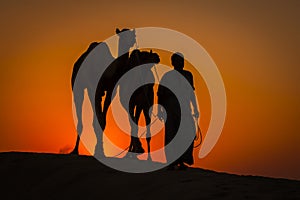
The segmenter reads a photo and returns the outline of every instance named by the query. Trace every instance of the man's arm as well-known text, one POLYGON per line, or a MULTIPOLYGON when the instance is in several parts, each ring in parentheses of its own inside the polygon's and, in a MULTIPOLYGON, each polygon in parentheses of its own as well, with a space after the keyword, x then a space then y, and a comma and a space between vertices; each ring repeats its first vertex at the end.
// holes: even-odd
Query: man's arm
POLYGON ((193 91, 192 91, 190 96, 192 105, 193 107, 193 112, 195 117, 198 118, 199 118, 199 113, 197 101, 195 93, 194 89, 195 90, 194 84, 193 77, 192 73, 189 72, 189 81, 193 89, 193 91))
POLYGON ((197 100, 195 96, 195 92, 193 91, 191 95, 191 104, 192 102, 194 116, 197 118, 199 118, 199 114, 200 116, 197 103, 197 100))

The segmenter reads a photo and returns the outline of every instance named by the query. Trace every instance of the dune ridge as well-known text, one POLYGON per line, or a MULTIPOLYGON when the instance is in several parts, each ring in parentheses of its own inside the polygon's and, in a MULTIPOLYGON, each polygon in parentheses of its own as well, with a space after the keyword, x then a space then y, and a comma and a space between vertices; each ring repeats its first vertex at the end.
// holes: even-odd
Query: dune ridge
POLYGON ((136 174, 121 172, 110 168, 104 165, 91 156, 80 156, 64 154, 36 153, 26 152, 2 152, 0 158, 1 196, 5 199, 300 199, 300 181, 285 179, 280 179, 256 176, 244 176, 232 174, 216 172, 199 168, 189 168, 184 171, 172 171, 164 169, 153 172, 136 174))

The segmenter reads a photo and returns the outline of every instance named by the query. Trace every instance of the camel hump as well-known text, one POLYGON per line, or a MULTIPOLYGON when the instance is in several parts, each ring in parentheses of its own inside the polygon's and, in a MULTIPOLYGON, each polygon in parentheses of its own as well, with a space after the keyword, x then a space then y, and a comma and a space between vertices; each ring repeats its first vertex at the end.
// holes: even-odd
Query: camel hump
MULTIPOLYGON (((94 42, 90 43, 86 51, 78 58, 73 67, 71 81, 72 91, 79 71, 81 68, 83 63, 87 57, 94 49, 97 51, 94 53, 99 54, 99 62, 101 66, 99 67, 105 67, 106 64, 108 66, 114 59, 108 46, 105 42, 94 42), (95 49, 98 45, 99 47, 96 49, 95 49)), ((84 73, 85 75, 86 73, 90 76, 93 77, 98 75, 98 69, 94 67, 92 67, 86 66, 88 67, 84 73)), ((97 83, 92 83, 95 84, 97 83)))

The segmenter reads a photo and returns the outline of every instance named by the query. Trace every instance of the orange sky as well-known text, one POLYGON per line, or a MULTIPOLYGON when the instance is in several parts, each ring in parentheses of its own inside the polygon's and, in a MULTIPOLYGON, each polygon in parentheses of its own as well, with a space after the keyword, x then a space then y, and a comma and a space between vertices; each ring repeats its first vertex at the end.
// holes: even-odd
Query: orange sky
MULTIPOLYGON (((1 42, 0 63, 0 89, 1 93, 0 114, 1 134, 0 151, 13 151, 58 152, 62 149, 70 149, 75 142, 76 134, 72 116, 72 98, 70 80, 73 64, 92 41, 102 41, 113 34, 116 27, 138 27, 155 26, 173 29, 192 37, 206 49, 217 65, 225 83, 227 95, 227 116, 223 132, 216 146, 206 158, 196 161, 196 166, 209 169, 234 173, 300 179, 299 145, 300 139, 300 120, 299 47, 299 9, 300 5, 299 1, 254 1, 186 1, 182 3, 176 1, 34 1, 0 1, 1 42)), ((210 112, 206 88, 199 75, 197 81, 198 96, 204 95, 205 100, 201 101, 200 107, 202 115, 201 124, 205 130, 209 122, 210 112)), ((85 137, 93 137, 86 132, 85 137)))

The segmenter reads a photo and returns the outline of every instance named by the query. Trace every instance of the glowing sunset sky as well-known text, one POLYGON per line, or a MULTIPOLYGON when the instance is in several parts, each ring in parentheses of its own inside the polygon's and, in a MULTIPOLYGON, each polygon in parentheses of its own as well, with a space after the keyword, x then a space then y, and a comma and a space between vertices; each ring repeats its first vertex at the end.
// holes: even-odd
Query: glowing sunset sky
MULTIPOLYGON (((204 47, 216 63, 223 78, 227 95, 227 116, 223 132, 213 151, 204 159, 196 159, 196 167, 241 174, 247 174, 300 179, 300 122, 300 86, 299 82, 300 74, 299 50, 300 44, 300 1, 292 1, 205 1, 122 1, 12 1, 0 1, 1 44, 0 61, 0 89, 1 93, 0 104, 0 121, 1 127, 0 151, 25 151, 58 153, 62 149, 69 150, 75 144, 76 134, 72 111, 72 97, 70 81, 73 65, 77 59, 86 49, 91 41, 102 41, 114 34, 115 28, 133 27, 163 27, 176 30, 190 36, 204 47)), ((209 122, 210 112, 209 97, 200 75, 195 75, 196 88, 200 104, 201 124, 205 130, 209 122)), ((85 130, 84 138, 93 137, 85 130)), ((164 56, 164 61, 167 65, 169 56, 164 56)), ((81 147, 81 153, 87 152, 81 147)))

